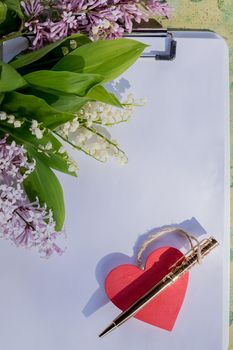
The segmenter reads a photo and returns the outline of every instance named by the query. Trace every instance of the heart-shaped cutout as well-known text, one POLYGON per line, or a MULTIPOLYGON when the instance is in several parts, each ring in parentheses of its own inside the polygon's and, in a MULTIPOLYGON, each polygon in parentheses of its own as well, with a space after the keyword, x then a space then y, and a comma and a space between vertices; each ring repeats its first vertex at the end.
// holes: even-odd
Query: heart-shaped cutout
MULTIPOLYGON (((152 252, 147 259, 144 271, 133 265, 127 264, 121 265, 113 269, 107 276, 105 282, 105 290, 110 300, 119 308, 124 311, 163 278, 169 272, 171 267, 176 261, 184 256, 180 251, 175 248, 169 247, 162 247, 152 252)), ((187 272, 175 282, 151 301, 141 310, 137 313, 134 317, 142 321, 169 331, 172 330, 182 305, 185 295, 187 287, 189 274, 187 272)))

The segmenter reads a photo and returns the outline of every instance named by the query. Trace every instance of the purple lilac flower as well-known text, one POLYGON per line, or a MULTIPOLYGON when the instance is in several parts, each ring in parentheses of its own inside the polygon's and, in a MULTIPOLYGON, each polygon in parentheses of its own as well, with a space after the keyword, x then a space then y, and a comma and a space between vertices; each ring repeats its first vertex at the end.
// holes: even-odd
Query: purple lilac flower
POLYGON ((148 2, 148 9, 152 11, 152 13, 161 16, 166 17, 169 19, 171 19, 172 14, 172 10, 171 8, 166 1, 150 0, 148 2))
POLYGON ((148 19, 142 11, 138 8, 139 1, 131 0, 113 0, 113 1, 115 5, 118 9, 120 14, 118 18, 118 21, 126 31, 126 32, 130 33, 132 30, 134 21, 138 23, 139 23, 143 20, 147 21, 148 19))
POLYGON ((21 1, 21 5, 23 9, 26 16, 31 19, 36 17, 40 15, 43 11, 44 9, 43 5, 42 5, 40 0, 28 0, 26 1, 21 1))
POLYGON ((63 250, 57 245, 56 240, 62 234, 56 231, 52 211, 47 209, 46 206, 41 206, 38 199, 33 203, 29 203, 21 184, 23 179, 34 169, 36 163, 29 163, 24 148, 16 145, 14 141, 10 144, 7 144, 7 137, 0 140, 0 237, 11 240, 17 246, 28 248, 36 248, 43 257, 50 257, 53 253, 62 254, 63 250), (22 176, 21 172, 22 169, 26 170, 22 176))
POLYGON ((25 26, 25 30, 35 36, 32 46, 35 49, 75 33, 84 33, 94 40, 99 39, 108 39, 120 37, 126 32, 131 33, 134 22, 140 23, 142 20, 147 21, 151 16, 158 15, 164 16, 170 19, 171 13, 171 9, 166 1, 147 0, 143 1, 139 0, 55 0, 46 1, 38 0, 25 0, 21 2, 22 8, 26 18, 25 26))
POLYGON ((15 187, 4 184, 0 186, 0 233, 2 238, 9 239, 17 245, 27 248, 35 248, 45 257, 50 257, 55 252, 62 255, 63 250, 57 245, 56 240, 60 233, 55 231, 55 224, 51 210, 47 211, 46 207, 41 207, 38 200, 33 203, 27 203, 27 198, 24 196, 23 191, 19 184, 15 187))
POLYGON ((29 173, 34 170, 34 162, 30 163, 28 161, 24 147, 16 145, 15 141, 12 141, 10 145, 7 142, 7 135, 2 139, 0 139, 0 180, 9 182, 7 183, 18 182, 22 182, 29 173), (24 170, 24 174, 21 173, 21 170, 24 170))

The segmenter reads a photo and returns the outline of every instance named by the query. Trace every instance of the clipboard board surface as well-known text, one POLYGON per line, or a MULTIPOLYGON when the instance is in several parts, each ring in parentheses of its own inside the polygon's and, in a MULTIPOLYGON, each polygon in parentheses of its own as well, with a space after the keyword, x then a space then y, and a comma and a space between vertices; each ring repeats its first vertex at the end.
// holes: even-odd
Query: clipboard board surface
MULTIPOLYGON (((152 57, 142 58, 119 79, 119 93, 122 97, 129 92, 140 98, 147 97, 147 104, 143 107, 137 108, 129 125, 114 126, 110 131, 119 141, 129 158, 129 164, 122 167, 113 162, 103 165, 81 154, 72 153, 81 168, 78 180, 59 174, 65 193, 67 214, 66 227, 68 248, 63 257, 48 261, 41 260, 33 253, 12 248, 8 242, 0 242, 0 264, 1 286, 0 290, 1 310, 0 325, 2 332, 1 343, 4 350, 10 350, 17 345, 19 349, 48 350, 80 349, 111 350, 120 349, 148 350, 156 348, 160 350, 175 349, 196 349, 227 350, 228 334, 229 213, 229 106, 228 51, 224 40, 213 33, 194 33, 174 32, 177 48, 176 58, 172 61, 157 61, 152 57), (108 301, 103 289, 104 278, 111 269, 119 264, 128 262, 133 263, 136 249, 149 232, 159 226, 179 224, 198 236, 211 233, 221 242, 218 250, 206 258, 202 265, 191 271, 187 294, 175 326, 171 333, 133 319, 105 338, 98 340, 98 334, 120 311, 108 301)), ((164 50, 164 39, 144 35, 137 39, 150 44, 149 50, 164 50)), ((183 241, 170 238, 159 243, 177 246, 182 249, 183 241)))

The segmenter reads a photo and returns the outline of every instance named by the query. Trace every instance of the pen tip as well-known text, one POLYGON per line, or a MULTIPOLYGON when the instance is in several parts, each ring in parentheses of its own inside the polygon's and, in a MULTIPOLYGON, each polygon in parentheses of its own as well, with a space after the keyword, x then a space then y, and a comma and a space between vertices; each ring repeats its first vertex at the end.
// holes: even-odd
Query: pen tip
POLYGON ((116 327, 114 323, 111 324, 103 331, 99 334, 99 337, 103 337, 103 336, 108 334, 110 332, 116 327))

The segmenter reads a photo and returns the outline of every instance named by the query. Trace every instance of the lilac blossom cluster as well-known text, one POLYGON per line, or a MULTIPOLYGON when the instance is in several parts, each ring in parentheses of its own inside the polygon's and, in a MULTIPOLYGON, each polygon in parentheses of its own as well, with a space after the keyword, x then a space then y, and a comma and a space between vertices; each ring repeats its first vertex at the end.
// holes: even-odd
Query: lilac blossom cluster
POLYGON ((72 0, 25 0, 20 2, 26 19, 24 26, 26 33, 32 34, 34 38, 32 45, 33 49, 42 47, 46 44, 59 40, 75 33, 84 33, 94 40, 101 39, 110 39, 120 37, 126 32, 131 33, 134 22, 139 23, 143 20, 147 21, 152 17, 157 15, 169 18, 171 17, 171 8, 165 0, 72 0))
POLYGON ((28 248, 36 248, 43 257, 49 257, 55 252, 62 255, 63 250, 56 244, 56 240, 60 233, 55 231, 55 224, 51 210, 47 210, 46 206, 41 207, 38 199, 33 203, 29 203, 22 186, 22 181, 34 170, 35 162, 29 163, 27 158, 25 149, 21 146, 16 145, 15 141, 7 144, 7 137, 3 137, 0 141, 0 237, 11 240, 17 246, 28 248))

